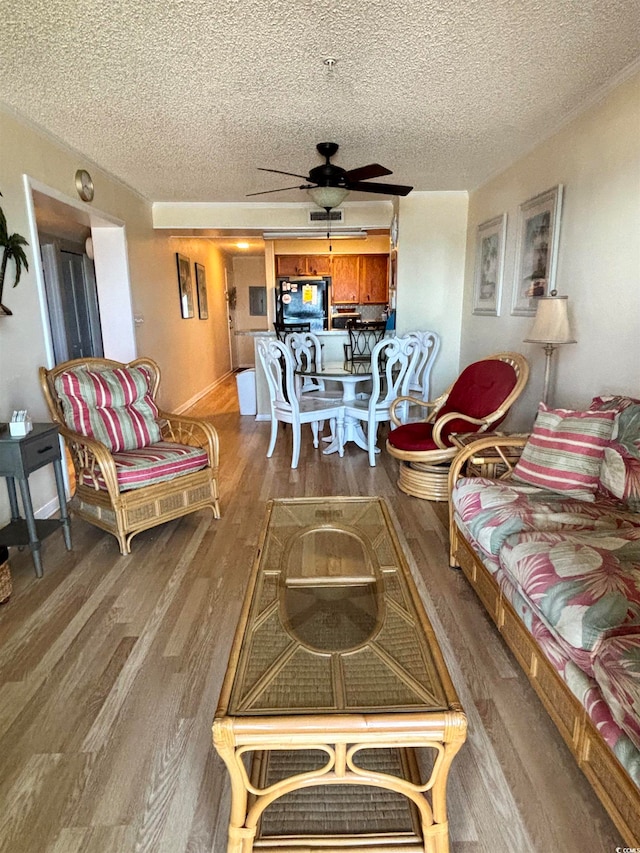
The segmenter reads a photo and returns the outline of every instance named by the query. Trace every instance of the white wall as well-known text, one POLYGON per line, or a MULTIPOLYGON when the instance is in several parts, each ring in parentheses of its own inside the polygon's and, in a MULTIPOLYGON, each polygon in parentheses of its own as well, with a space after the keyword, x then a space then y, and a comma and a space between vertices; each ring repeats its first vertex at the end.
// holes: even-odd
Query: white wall
POLYGON ((640 74, 636 74, 513 166, 471 194, 462 325, 461 361, 465 364, 489 352, 504 349, 521 351, 529 358, 532 371, 528 388, 505 425, 513 429, 529 427, 542 394, 544 354, 540 345, 522 343, 532 324, 532 318, 511 316, 519 204, 558 184, 564 184, 564 208, 562 213, 556 286, 558 293, 569 296, 569 309, 577 344, 561 347, 554 353, 556 383, 548 402, 563 407, 586 406, 594 395, 606 392, 640 394, 640 74), (476 231, 477 225, 505 211, 508 216, 502 309, 499 317, 472 316, 476 231))
MULTIPOLYGON (((232 260, 233 268, 233 280, 236 290, 235 331, 252 331, 269 329, 268 316, 254 316, 249 314, 249 286, 266 286, 265 265, 265 256, 234 256, 232 260)), ((255 362, 254 341, 252 337, 237 336, 238 363, 239 367, 253 367, 255 362)))
POLYGON ((468 198, 466 193, 456 192, 412 193, 399 201, 399 222, 397 288, 397 330, 400 335, 412 330, 432 330, 441 336, 441 348, 433 369, 431 384, 433 398, 444 391, 458 374, 460 358, 460 331, 464 278, 464 258, 466 239, 468 198))

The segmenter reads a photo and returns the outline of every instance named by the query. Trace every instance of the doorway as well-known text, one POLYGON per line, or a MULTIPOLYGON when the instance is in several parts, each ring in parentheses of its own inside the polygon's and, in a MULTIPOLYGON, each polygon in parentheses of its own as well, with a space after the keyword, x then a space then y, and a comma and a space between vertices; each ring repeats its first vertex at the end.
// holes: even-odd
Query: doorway
POLYGON ((54 359, 56 364, 70 359, 103 356, 103 344, 94 265, 92 259, 86 254, 84 245, 41 233, 40 241, 45 289, 49 311, 54 359))
MULTIPOLYGON (((124 223, 96 208, 71 198, 29 176, 25 176, 31 236, 34 251, 41 251, 41 241, 57 243, 59 249, 81 258, 67 258, 67 274, 74 280, 77 300, 84 301, 81 319, 76 319, 76 334, 92 352, 125 363, 136 358, 137 352, 124 223), (94 258, 90 264, 85 249, 88 236, 92 241, 94 258)), ((54 351, 54 325, 64 329, 64 310, 61 298, 57 306, 57 316, 44 275, 45 252, 41 252, 44 266, 35 265, 47 355, 47 366, 51 367, 59 360, 54 351)), ((54 250, 48 249, 51 270, 63 274, 62 258, 52 258, 54 250)), ((63 342, 58 337, 57 353, 64 352, 63 342)), ((68 358, 74 358, 72 342, 68 358)))

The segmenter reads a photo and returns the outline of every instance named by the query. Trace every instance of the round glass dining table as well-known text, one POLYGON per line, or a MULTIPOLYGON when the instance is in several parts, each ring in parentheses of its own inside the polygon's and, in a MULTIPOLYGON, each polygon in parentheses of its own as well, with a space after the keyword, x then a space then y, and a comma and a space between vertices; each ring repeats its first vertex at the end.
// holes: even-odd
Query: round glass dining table
MULTIPOLYGON (((340 362, 328 362, 319 369, 299 369, 295 371, 296 375, 322 380, 338 382, 342 384, 342 401, 346 405, 356 400, 356 384, 372 379, 371 363, 368 359, 363 361, 353 360, 348 360, 340 362)), ((353 441, 364 450, 368 449, 367 441, 360 419, 345 415, 344 430, 344 439, 342 447, 349 441, 353 441)), ((323 451, 325 455, 340 451, 342 449, 337 436, 323 440, 331 442, 323 451)))

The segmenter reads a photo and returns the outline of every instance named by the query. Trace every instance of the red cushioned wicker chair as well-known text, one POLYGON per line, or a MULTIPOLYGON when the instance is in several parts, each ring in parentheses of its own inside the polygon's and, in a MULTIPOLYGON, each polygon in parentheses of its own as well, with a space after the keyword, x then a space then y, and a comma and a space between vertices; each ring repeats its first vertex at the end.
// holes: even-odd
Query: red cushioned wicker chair
POLYGON ((506 352, 493 355, 469 365, 447 391, 436 400, 424 402, 413 397, 398 397, 392 405, 390 412, 392 421, 396 427, 389 434, 386 446, 387 451, 400 461, 398 485, 401 490, 410 495, 428 500, 443 501, 448 500, 448 477, 449 463, 460 450, 451 443, 450 434, 456 433, 483 432, 501 422, 526 385, 530 367, 522 354, 506 352), (421 421, 409 423, 401 422, 407 403, 429 410, 428 416, 421 421))
POLYGON ((114 535, 123 555, 130 553, 131 538, 139 532, 203 508, 209 508, 216 519, 220 517, 218 494, 218 439, 215 427, 203 420, 168 413, 158 409, 155 401, 160 381, 160 368, 151 358, 140 358, 127 364, 101 358, 86 358, 64 362, 51 369, 40 368, 40 382, 53 421, 57 424, 71 456, 75 472, 76 488, 70 505, 74 514, 114 535))

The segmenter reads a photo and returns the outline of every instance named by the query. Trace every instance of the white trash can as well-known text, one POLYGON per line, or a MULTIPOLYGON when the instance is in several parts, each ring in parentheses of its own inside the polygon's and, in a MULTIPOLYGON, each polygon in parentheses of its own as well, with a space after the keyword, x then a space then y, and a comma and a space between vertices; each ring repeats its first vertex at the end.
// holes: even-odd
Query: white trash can
POLYGON ((256 372, 254 368, 240 370, 236 375, 237 390, 240 410, 240 415, 251 415, 255 416, 257 412, 256 387, 256 372))

